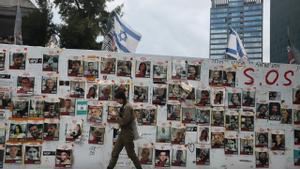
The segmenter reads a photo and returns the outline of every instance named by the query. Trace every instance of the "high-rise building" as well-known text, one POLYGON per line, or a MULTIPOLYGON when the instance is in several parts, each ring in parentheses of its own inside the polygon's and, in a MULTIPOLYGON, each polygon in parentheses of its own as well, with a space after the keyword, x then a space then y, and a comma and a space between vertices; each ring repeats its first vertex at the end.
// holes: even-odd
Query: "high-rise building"
POLYGON ((290 40, 296 49, 300 50, 300 24, 299 20, 300 12, 300 0, 271 0, 270 17, 270 61, 277 63, 288 63, 287 51, 288 41, 288 37, 290 37, 290 40), (288 34, 289 31, 289 36, 288 34))
POLYGON ((250 61, 262 61, 263 55, 263 0, 211 0, 212 4, 211 8, 210 27, 210 58, 215 59, 224 58, 224 54, 227 46, 227 42, 229 34, 229 30, 228 27, 230 26, 239 33, 241 40, 242 40, 250 61))

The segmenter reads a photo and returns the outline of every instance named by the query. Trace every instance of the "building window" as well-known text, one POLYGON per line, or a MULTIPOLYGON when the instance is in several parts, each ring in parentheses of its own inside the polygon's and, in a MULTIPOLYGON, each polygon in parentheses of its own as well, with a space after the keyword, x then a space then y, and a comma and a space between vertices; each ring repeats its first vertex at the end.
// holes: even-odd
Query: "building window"
POLYGON ((214 39, 217 38, 227 38, 227 34, 212 34, 210 37, 214 39))

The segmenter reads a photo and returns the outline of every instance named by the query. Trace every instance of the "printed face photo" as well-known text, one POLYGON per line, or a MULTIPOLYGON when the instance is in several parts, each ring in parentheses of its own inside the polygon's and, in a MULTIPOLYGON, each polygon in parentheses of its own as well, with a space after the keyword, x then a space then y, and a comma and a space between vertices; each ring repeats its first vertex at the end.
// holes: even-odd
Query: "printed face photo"
POLYGON ((281 123, 284 124, 292 124, 292 109, 281 109, 281 123))
POLYGON ((107 109, 108 113, 107 111, 108 115, 107 116, 107 121, 110 122, 116 122, 117 115, 119 111, 120 107, 110 106, 109 105, 107 109))
POLYGON ((5 68, 5 56, 6 58, 5 52, 0 52, 0 71, 3 71, 5 68))
POLYGON ((272 141, 272 145, 271 149, 274 150, 280 150, 284 151, 285 149, 285 135, 283 134, 273 134, 271 135, 272 141))
POLYGON ((196 165, 210 165, 210 149, 208 148, 196 148, 196 165))
POLYGON ((71 81, 70 84, 70 97, 79 98, 84 98, 85 94, 85 82, 73 81, 71 81))
POLYGON ((97 84, 89 84, 88 82, 87 88, 88 90, 87 91, 86 98, 89 99, 98 99, 98 88, 97 84))
POLYGON ((75 99, 72 99, 68 98, 64 99, 60 98, 60 115, 74 115, 75 113, 75 99))
POLYGON ((178 166, 185 167, 186 165, 187 152, 188 151, 179 149, 177 150, 173 149, 172 152, 172 166, 178 166))
POLYGON ((241 93, 235 93, 229 92, 228 95, 228 108, 240 108, 241 106, 241 93))
POLYGON ((300 103, 300 89, 293 89, 293 104, 299 105, 300 103))
POLYGON ((26 132, 27 127, 26 129, 26 124, 20 123, 11 123, 10 126, 9 138, 15 140, 22 140, 26 138, 26 133, 27 131, 26 132))
POLYGON ((268 152, 255 152, 256 163, 256 167, 259 168, 269 168, 269 157, 268 152))
POLYGON ((98 144, 102 145, 104 142, 104 140, 105 128, 103 127, 90 126, 89 138, 88 143, 91 144, 98 144))
POLYGON ((174 144, 184 144, 185 142, 185 128, 171 128, 171 143, 174 144))
POLYGON ((171 120, 178 121, 180 120, 181 109, 181 105, 180 104, 178 105, 167 104, 167 120, 171 120))
POLYGON ((209 133, 209 127, 199 127, 198 130, 198 143, 209 143, 210 140, 209 135, 210 131, 209 133))
POLYGON ((132 62, 130 61, 118 60, 117 63, 117 76, 120 76, 131 77, 131 72, 132 62))
POLYGON ((152 126, 156 125, 156 116, 157 112, 156 109, 135 109, 134 111, 136 112, 137 116, 137 120, 139 125, 154 125, 152 126))
POLYGON ((235 87, 236 76, 236 72, 230 71, 225 71, 227 72, 223 72, 223 84, 224 86, 235 87))
POLYGON ((300 130, 298 129, 294 129, 294 144, 296 145, 300 145, 300 130))
POLYGON ((134 86, 134 99, 133 97, 134 102, 148 102, 148 91, 149 87, 147 86, 134 86))
POLYGON ((240 142, 240 155, 253 155, 254 141, 253 139, 242 139, 241 137, 240 142))
POLYGON ((239 129, 239 117, 238 113, 237 115, 232 115, 226 114, 225 119, 225 126, 226 130, 233 131, 238 131, 239 129))
POLYGON ((182 123, 186 123, 195 124, 196 122, 195 116, 196 112, 195 108, 183 107, 182 108, 182 123))
MULTIPOLYGON (((116 96, 115 95, 115 94, 120 92, 124 92, 126 97, 127 97, 128 100, 129 98, 130 84, 114 84, 113 87, 113 96, 116 96)), ((117 100, 116 99, 113 97, 113 100, 117 100)))
POLYGON ((161 150, 155 149, 155 167, 170 167, 170 150, 161 150))
POLYGON ((294 124, 300 124, 300 110, 293 109, 295 110, 293 110, 294 112, 293 111, 294 116, 294 124))
POLYGON ((246 116, 242 115, 241 118, 241 131, 254 131, 254 116, 246 116))
POLYGON ((43 71, 47 71, 58 72, 58 66, 59 56, 57 55, 51 55, 43 54, 43 71))
POLYGON ((56 94, 57 92, 57 78, 55 77, 44 77, 43 75, 42 80, 42 93, 45 94, 56 94))
POLYGON ((221 70, 209 70, 209 85, 212 86, 223 86, 223 78, 222 80, 223 71, 221 70))
POLYGON ((11 97, 11 92, 9 91, 0 91, 0 109, 7 109, 12 102, 11 97))
POLYGON ((59 111, 60 113, 59 106, 59 102, 47 102, 46 100, 45 105, 44 114, 44 118, 58 118, 59 116, 59 111))
POLYGON ((43 117, 45 107, 45 103, 44 100, 32 99, 30 101, 30 106, 29 113, 28 117, 43 117))
POLYGON ((242 106, 249 107, 254 107, 255 105, 255 91, 243 91, 243 102, 242 106))
POLYGON ((100 123, 102 122, 102 115, 103 107, 101 106, 90 106, 89 104, 88 109, 88 120, 89 122, 100 123))
POLYGON ((68 76, 78 77, 82 77, 83 75, 83 61, 77 60, 68 60, 68 76))
POLYGON ((294 154, 293 152, 294 156, 294 165, 296 166, 300 166, 300 150, 298 150, 294 149, 294 154))
POLYGON ((101 73, 104 74, 115 74, 116 64, 116 58, 101 58, 102 62, 101 60, 101 73))
POLYGON ((9 64, 9 69, 25 70, 26 66, 26 53, 10 53, 9 64))
POLYGON ((257 106, 256 111, 256 118, 261 119, 268 119, 269 117, 269 105, 264 103, 257 103, 256 108, 257 106))
POLYGON ((256 132, 255 135, 255 141, 256 145, 254 146, 259 147, 268 147, 268 133, 262 132, 256 132))
POLYGON ((151 62, 149 61, 145 61, 143 62, 137 61, 136 66, 135 76, 138 78, 150 78, 151 62))
POLYGON ((269 105, 269 120, 280 121, 281 119, 281 111, 280 113, 281 108, 280 103, 274 102, 270 102, 269 105))
POLYGON ((199 125, 210 125, 210 109, 196 109, 196 115, 195 113, 196 123, 199 125))
POLYGON ((171 128, 169 127, 161 126, 157 126, 156 138, 156 142, 166 143, 170 143, 171 141, 171 128))
POLYGON ((212 103, 214 106, 223 106, 224 104, 225 95, 223 94, 225 94, 223 90, 217 90, 212 93, 213 94, 212 103))
POLYGON ((98 78, 99 67, 99 63, 97 62, 91 62, 85 61, 84 64, 84 76, 88 78, 98 78))
POLYGON ((182 61, 179 63, 173 62, 172 65, 172 79, 186 79, 187 77, 187 68, 186 61, 182 61))
POLYGON ((153 93, 152 100, 152 104, 159 105, 165 105, 166 103, 167 89, 164 87, 153 87, 153 93))
POLYGON ((208 90, 196 90, 196 106, 210 106, 210 91, 208 90))
POLYGON ((110 84, 100 84, 99 89, 99 95, 98 93, 99 97, 99 100, 112 100, 112 85, 110 84))
POLYGON ((217 110, 213 110, 212 113, 212 120, 211 125, 213 126, 224 127, 224 113, 223 109, 222 111, 217 110))
POLYGON ((40 164, 41 162, 41 147, 39 146, 25 146, 25 154, 24 161, 25 159, 24 163, 27 164, 40 164))
POLYGON ((33 77, 26 77, 18 76, 17 83, 17 93, 20 94, 27 94, 32 95, 34 92, 34 84, 35 78, 33 77))
POLYGON ((180 100, 182 92, 182 89, 180 85, 178 84, 169 84, 168 87, 168 96, 169 100, 180 100))
POLYGON ((5 152, 5 163, 9 163, 20 164, 22 163, 22 145, 6 145, 5 152))
POLYGON ((27 139, 37 141, 42 140, 43 136, 43 126, 44 128, 43 124, 39 124, 29 123, 27 125, 27 139))
MULTIPOLYGON (((0 144, 4 144, 3 145, 5 144, 6 136, 6 128, 2 128, 1 126, 0 131, 0 144)), ((0 157, 0 159, 1 159, 1 158, 0 157)))
POLYGON ((199 65, 188 65, 188 75, 187 79, 190 80, 200 80, 201 68, 201 66, 199 65))
POLYGON ((27 100, 17 100, 13 101, 14 108, 12 113, 12 117, 19 118, 28 117, 29 107, 29 101, 27 100))
POLYGON ((224 147, 225 154, 238 154, 238 141, 237 139, 233 139, 225 138, 225 149, 224 147))
POLYGON ((144 147, 139 147, 138 150, 138 156, 139 160, 142 165, 152 165, 153 157, 153 150, 152 148, 144 147))
POLYGON ((59 139, 59 123, 44 123, 44 126, 43 139, 47 141, 55 141, 59 139))
POLYGON ((72 150, 65 150, 57 149, 56 151, 55 166, 56 167, 71 167, 72 161, 71 163, 72 159, 72 150))
POLYGON ((277 91, 269 91, 269 100, 272 101, 281 101, 281 93, 277 91))
POLYGON ((167 81, 167 65, 163 65, 163 64, 161 65, 153 65, 153 83, 166 83, 167 81))
POLYGON ((211 147, 214 148, 224 148, 224 132, 211 132, 211 147))

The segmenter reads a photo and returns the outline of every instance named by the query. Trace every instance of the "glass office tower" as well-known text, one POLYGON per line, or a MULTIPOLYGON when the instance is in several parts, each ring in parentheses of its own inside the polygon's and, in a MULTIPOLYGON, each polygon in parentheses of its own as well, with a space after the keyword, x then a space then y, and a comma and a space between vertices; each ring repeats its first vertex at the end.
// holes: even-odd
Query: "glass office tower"
POLYGON ((262 61, 263 55, 263 0, 211 0, 212 2, 210 22, 210 58, 215 59, 224 58, 224 54, 227 46, 227 40, 229 31, 228 26, 232 26, 239 34, 249 58, 249 60, 254 61, 262 61))

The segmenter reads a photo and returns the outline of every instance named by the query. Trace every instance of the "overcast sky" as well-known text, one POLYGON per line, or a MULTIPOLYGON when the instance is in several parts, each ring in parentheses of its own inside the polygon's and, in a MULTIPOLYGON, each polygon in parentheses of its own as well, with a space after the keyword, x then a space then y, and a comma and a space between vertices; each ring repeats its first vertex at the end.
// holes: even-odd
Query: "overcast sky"
MULTIPOLYGON (((210 17, 211 0, 114 0, 116 1, 108 5, 108 9, 113 9, 118 4, 124 4, 123 13, 124 13, 123 18, 131 27, 142 34, 142 38, 137 49, 137 53, 166 55, 179 56, 187 56, 207 58, 209 57, 209 39, 210 17)), ((269 22, 270 14, 269 16, 270 0, 264 0, 264 61, 269 62, 269 38, 270 40, 269 22)), ((54 12, 54 22, 59 23, 60 21, 57 9, 54 12)))

